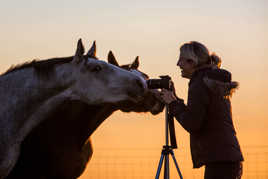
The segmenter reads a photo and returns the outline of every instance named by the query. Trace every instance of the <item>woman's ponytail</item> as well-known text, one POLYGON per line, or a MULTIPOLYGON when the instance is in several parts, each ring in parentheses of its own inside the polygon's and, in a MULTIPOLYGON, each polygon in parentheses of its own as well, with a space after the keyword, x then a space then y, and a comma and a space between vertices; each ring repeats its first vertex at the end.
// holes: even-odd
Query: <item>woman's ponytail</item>
POLYGON ((219 68, 221 67, 222 60, 221 59, 218 55, 215 54, 217 53, 212 53, 210 56, 212 65, 214 65, 219 68))

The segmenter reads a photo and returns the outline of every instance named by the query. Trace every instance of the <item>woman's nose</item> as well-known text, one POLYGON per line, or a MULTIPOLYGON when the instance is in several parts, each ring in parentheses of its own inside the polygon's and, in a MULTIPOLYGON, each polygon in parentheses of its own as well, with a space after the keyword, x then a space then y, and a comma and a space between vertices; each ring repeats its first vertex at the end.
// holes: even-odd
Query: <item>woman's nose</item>
POLYGON ((182 64, 180 63, 182 63, 180 59, 179 59, 177 63, 177 66, 181 67, 182 64))

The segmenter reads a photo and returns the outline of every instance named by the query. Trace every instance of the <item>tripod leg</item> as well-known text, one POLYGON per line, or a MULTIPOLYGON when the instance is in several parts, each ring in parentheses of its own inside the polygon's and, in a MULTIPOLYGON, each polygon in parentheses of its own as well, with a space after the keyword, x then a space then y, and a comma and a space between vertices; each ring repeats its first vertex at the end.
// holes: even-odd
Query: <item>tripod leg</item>
POLYGON ((171 155, 175 164, 177 171, 180 177, 180 179, 183 179, 183 177, 180 170, 177 162, 173 151, 171 151, 171 155))
POLYGON ((164 155, 162 152, 160 159, 158 167, 157 172, 155 179, 159 179, 159 177, 162 166, 164 155))
POLYGON ((164 179, 169 179, 170 178, 169 169, 169 157, 168 153, 166 154, 165 155, 165 162, 164 175, 164 179))

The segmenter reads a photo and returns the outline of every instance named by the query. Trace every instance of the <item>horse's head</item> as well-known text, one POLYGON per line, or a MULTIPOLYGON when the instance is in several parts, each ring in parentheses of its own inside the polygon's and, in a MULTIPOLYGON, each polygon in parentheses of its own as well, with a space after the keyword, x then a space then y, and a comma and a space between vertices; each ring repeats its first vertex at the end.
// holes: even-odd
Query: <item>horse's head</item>
POLYGON ((72 75, 74 83, 71 88, 71 93, 74 98, 85 102, 91 105, 95 105, 107 103, 117 103, 123 101, 131 101, 135 103, 142 99, 147 90, 146 81, 138 75, 129 71, 123 69, 116 66, 97 59, 95 53, 96 55, 96 48, 95 41, 91 48, 85 56, 84 53, 84 48, 81 39, 78 42, 76 52, 71 63, 70 62, 71 70, 70 72, 72 75))
MULTIPOLYGON (((139 112, 146 112, 150 111, 153 114, 157 114, 163 111, 165 105, 161 102, 160 97, 160 93, 158 90, 154 89, 150 89, 149 91, 148 89, 143 100, 139 101, 140 102, 135 103, 131 101, 124 101, 119 104, 119 107, 121 111, 128 112, 132 111, 139 112)), ((144 80, 148 80, 149 76, 143 72, 142 72, 138 70, 139 64, 139 57, 137 56, 135 60, 132 63, 120 66, 117 61, 112 52, 110 51, 108 55, 108 62, 119 67, 129 71, 134 74, 141 76, 144 80)))

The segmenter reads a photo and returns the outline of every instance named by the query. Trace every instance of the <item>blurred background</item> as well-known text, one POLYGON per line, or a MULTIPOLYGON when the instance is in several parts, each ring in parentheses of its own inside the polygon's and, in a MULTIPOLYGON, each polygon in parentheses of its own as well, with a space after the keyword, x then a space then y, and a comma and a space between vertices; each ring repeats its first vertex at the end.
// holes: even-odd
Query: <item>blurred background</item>
MULTIPOLYGON (((54 57, 61 57, 73 55, 75 51, 77 40, 81 37, 87 50, 96 39, 97 45, 97 56, 101 59, 106 60, 108 51, 112 49, 120 64, 132 63, 136 56, 140 56, 140 70, 147 73, 151 78, 156 78, 160 75, 170 75, 174 81, 178 96, 187 99, 188 80, 182 79, 176 63, 179 56, 179 48, 183 43, 193 40, 203 43, 213 52, 222 57, 222 67, 232 72, 233 80, 240 82, 240 89, 233 95, 232 102, 234 123, 245 159, 244 166, 244 178, 264 179, 268 177, 268 119, 267 108, 268 94, 267 72, 268 64, 268 0, 227 0, 223 1, 207 0, 200 1, 188 0, 172 0, 162 1, 158 0, 134 1, 119 0, 107 1, 78 0, 74 1, 68 0, 48 0, 44 1, 34 0, 11 0, 1 2, 0 13, 0 35, 1 39, 0 48, 0 73, 5 72, 10 66, 34 59, 46 59, 54 57)), ((94 149, 93 157, 86 170, 80 179, 94 178, 99 179, 113 178, 122 179, 154 178, 164 142, 164 113, 154 116, 148 113, 128 113, 116 112, 104 122, 91 137, 94 149)), ((191 179, 203 177, 203 168, 193 171, 190 154, 189 134, 176 122, 176 132, 179 148, 174 151, 184 177, 191 179)), ((176 172, 171 162, 171 176, 176 176, 176 172)))

